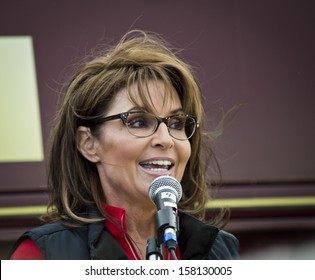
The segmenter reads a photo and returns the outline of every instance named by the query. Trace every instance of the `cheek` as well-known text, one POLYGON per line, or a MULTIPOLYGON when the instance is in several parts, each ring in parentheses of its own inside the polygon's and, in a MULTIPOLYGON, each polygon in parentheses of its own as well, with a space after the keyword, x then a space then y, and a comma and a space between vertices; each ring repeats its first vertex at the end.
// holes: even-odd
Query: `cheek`
POLYGON ((103 141, 98 152, 99 157, 100 157, 102 162, 104 163, 105 162, 113 165, 120 166, 132 159, 134 160, 136 155, 136 150, 130 141, 121 140, 121 141, 117 138, 112 137, 108 137, 107 139, 103 141))
POLYGON ((98 151, 98 155, 102 164, 107 164, 107 170, 110 166, 115 167, 123 167, 127 165, 131 168, 130 164, 134 164, 135 160, 139 157, 139 151, 143 151, 143 146, 139 147, 139 145, 137 145, 137 141, 133 141, 131 136, 127 130, 117 124, 117 126, 113 125, 106 127, 104 127, 101 135, 99 139, 100 143, 98 151))

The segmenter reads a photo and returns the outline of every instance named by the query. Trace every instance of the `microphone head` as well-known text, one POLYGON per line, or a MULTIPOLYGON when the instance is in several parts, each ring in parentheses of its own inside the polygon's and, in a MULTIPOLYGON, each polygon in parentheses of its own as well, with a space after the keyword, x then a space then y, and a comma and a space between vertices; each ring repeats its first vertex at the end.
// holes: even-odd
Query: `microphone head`
POLYGON ((159 176, 153 180, 149 188, 149 196, 152 202, 154 202, 156 196, 159 191, 167 189, 167 188, 173 191, 176 195, 176 203, 181 199, 182 195, 182 187, 178 180, 177 181, 174 177, 168 176, 159 176))

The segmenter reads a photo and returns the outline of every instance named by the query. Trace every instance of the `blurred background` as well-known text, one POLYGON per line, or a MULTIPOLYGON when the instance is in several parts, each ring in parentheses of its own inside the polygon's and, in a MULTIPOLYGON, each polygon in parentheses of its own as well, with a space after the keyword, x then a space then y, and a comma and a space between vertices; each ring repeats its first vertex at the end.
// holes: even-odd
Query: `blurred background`
POLYGON ((215 130, 216 125, 231 108, 237 108, 237 112, 225 126, 224 132, 218 136, 214 147, 223 171, 223 186, 215 195, 215 200, 207 203, 209 215, 221 206, 231 208, 231 220, 225 229, 238 236, 241 246, 241 258, 246 259, 315 259, 315 127, 314 123, 315 93, 315 2, 311 0, 288 1, 284 0, 162 0, 158 1, 128 0, 57 0, 51 1, 29 0, 1 0, 0 7, 0 224, 0 259, 4 259, 13 243, 26 229, 39 225, 38 217, 44 211, 48 198, 47 191, 45 153, 51 122, 56 111, 60 89, 71 73, 74 64, 95 48, 114 43, 130 29, 141 29, 160 33, 176 47, 183 49, 182 57, 192 65, 200 82, 204 97, 209 128, 215 130))

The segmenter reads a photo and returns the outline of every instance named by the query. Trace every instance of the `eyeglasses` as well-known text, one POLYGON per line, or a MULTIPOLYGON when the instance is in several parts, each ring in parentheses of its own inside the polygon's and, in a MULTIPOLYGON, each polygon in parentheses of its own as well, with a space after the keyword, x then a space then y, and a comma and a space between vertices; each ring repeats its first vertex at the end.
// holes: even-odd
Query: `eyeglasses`
POLYGON ((195 131, 199 126, 199 123, 196 117, 182 113, 172 115, 164 118, 160 118, 155 116, 154 115, 144 111, 131 111, 105 117, 91 122, 88 126, 93 126, 109 121, 117 119, 121 119, 123 123, 128 129, 129 133, 137 137, 142 138, 148 137, 152 135, 156 132, 158 128, 161 123, 165 123, 168 128, 169 134, 174 138, 178 140, 186 140, 192 137, 195 131))

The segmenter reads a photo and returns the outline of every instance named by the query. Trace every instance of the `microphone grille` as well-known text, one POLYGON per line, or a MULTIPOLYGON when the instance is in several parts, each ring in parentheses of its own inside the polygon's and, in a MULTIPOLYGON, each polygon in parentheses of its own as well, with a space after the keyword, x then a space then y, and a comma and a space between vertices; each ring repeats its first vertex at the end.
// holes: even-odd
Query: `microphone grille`
POLYGON ((173 189, 178 194, 177 198, 177 202, 181 199, 182 195, 182 187, 178 180, 173 177, 169 176, 160 176, 155 179, 152 182, 149 189, 149 195, 150 199, 154 202, 154 199, 157 192, 159 188, 164 187, 169 187, 173 189))

